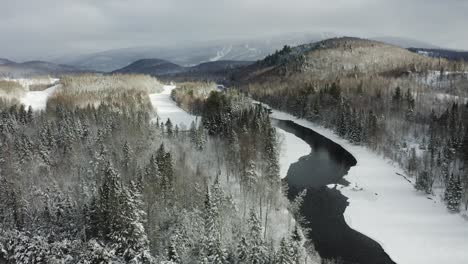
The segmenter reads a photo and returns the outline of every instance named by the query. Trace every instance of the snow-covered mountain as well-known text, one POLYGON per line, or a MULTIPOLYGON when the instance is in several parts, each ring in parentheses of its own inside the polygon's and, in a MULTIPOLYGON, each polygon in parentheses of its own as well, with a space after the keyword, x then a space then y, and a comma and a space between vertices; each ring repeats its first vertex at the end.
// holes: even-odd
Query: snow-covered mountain
POLYGON ((387 36, 384 36, 380 37, 374 37, 370 39, 389 44, 390 44, 404 48, 420 48, 431 49, 440 48, 435 45, 421 41, 409 38, 399 37, 387 36))
POLYGON ((21 77, 27 77, 41 75, 56 75, 68 73, 79 73, 84 72, 79 69, 72 66, 52 63, 44 61, 31 61, 20 63, 15 62, 5 59, 0 59, 0 76, 5 77, 14 77, 12 78, 21 77))
POLYGON ((4 58, 0 58, 0 65, 9 64, 10 63, 14 63, 12 61, 4 58))
POLYGON ((80 68, 108 72, 116 70, 125 67, 138 60, 149 58, 157 58, 169 61, 184 66, 190 66, 197 65, 204 62, 226 60, 253 61, 261 59, 286 45, 294 46, 317 41, 336 36, 334 33, 291 33, 268 37, 260 36, 256 38, 222 40, 201 42, 179 43, 176 45, 159 45, 139 47, 133 47, 121 49, 114 49, 101 52, 87 54, 62 57, 54 60, 54 62, 68 64, 80 68))
POLYGON ((200 76, 204 77, 222 75, 226 72, 235 68, 252 64, 254 62, 246 61, 238 61, 234 60, 230 61, 225 60, 205 62, 198 65, 185 67, 162 59, 143 59, 134 62, 127 66, 112 72, 113 73, 121 73, 146 74, 160 77, 169 75, 171 76, 182 75, 186 77, 193 77, 200 76))
POLYGON ((438 49, 418 48, 409 48, 409 50, 422 55, 430 57, 439 58, 445 58, 451 60, 459 61, 460 60, 468 61, 468 51, 460 51, 444 49, 438 49))

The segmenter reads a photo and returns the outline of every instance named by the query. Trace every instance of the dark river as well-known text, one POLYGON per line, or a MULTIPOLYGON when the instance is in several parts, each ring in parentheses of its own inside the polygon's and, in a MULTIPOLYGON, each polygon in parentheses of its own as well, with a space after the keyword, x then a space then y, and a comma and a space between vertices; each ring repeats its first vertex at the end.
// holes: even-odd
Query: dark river
MULTIPOLYGON (((291 121, 272 119, 273 124, 280 129, 293 134, 305 141, 313 149, 309 155, 301 157, 298 162, 291 164, 285 179, 289 187, 288 197, 293 200, 298 193, 307 187, 307 193, 300 211, 307 221, 307 225, 311 230, 309 235, 321 257, 328 259, 339 259, 344 264, 358 263, 363 264, 379 264, 394 263, 379 244, 375 241, 349 227, 346 222, 343 215, 349 203, 339 190, 329 188, 325 185, 338 183, 346 185, 347 183, 343 178, 350 168, 356 165, 356 160, 350 153, 334 142, 308 128, 299 125, 291 121)), ((360 216, 364 218, 373 216, 360 216)))

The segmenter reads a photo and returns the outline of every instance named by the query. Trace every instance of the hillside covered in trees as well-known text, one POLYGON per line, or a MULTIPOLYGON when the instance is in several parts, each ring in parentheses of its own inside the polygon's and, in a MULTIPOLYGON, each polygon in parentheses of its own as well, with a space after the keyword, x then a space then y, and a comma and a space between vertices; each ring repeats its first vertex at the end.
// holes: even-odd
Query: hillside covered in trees
POLYGON ((316 263, 318 256, 304 237, 304 232, 287 209, 293 207, 283 194, 285 188, 280 184, 276 134, 264 109, 250 107, 240 95, 227 95, 211 92, 202 103, 202 121, 191 125, 190 131, 182 131, 169 120, 152 121, 152 112, 147 107, 149 92, 158 92, 159 82, 146 76, 87 76, 64 78, 59 87, 50 97, 46 110, 40 112, 28 110, 12 101, 2 101, 0 109, 0 263, 299 263, 316 263), (78 96, 80 100, 69 100, 70 96, 78 96), (128 86, 129 81, 135 86, 128 86))

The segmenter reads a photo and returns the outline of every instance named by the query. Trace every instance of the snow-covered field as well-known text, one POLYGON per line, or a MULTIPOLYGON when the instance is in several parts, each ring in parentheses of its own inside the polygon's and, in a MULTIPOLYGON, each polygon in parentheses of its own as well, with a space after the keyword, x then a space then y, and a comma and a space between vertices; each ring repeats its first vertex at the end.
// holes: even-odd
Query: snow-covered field
POLYGON ((181 130, 185 130, 189 128, 192 122, 193 121, 197 122, 197 117, 189 114, 182 109, 177 106, 170 96, 171 92, 177 86, 173 85, 165 85, 163 88, 163 92, 159 93, 150 94, 150 100, 153 106, 156 110, 161 122, 166 122, 169 117, 174 126, 177 124, 181 130))
MULTIPOLYGON (((340 138, 330 130, 282 112, 273 110, 272 117, 285 120, 291 120, 303 126, 308 127, 341 145, 357 159, 357 165, 351 168, 345 179, 351 183, 348 187, 340 186, 342 193, 349 198, 350 203, 345 212, 346 221, 352 228, 370 237, 380 243, 393 260, 400 264, 438 264, 442 263, 453 264, 468 264, 468 221, 458 214, 452 214, 446 209, 444 204, 435 197, 429 197, 415 190, 412 184, 406 180, 402 169, 364 147, 354 145, 345 140, 340 138)), ((298 155, 303 150, 288 149, 286 155, 298 155)))
POLYGON ((20 102, 24 105, 25 105, 26 110, 30 105, 34 111, 36 111, 45 110, 47 102, 48 97, 55 91, 58 86, 59 85, 55 85, 42 91, 28 91, 24 97, 20 98, 20 102))
POLYGON ((6 80, 18 82, 21 85, 27 90, 23 97, 18 98, 21 104, 25 105, 26 110, 30 105, 34 111, 38 111, 45 110, 48 97, 55 91, 58 86, 58 84, 48 88, 42 91, 29 91, 29 86, 37 84, 43 84, 47 85, 56 83, 60 79, 48 78, 43 78, 41 79, 4 79, 6 80))

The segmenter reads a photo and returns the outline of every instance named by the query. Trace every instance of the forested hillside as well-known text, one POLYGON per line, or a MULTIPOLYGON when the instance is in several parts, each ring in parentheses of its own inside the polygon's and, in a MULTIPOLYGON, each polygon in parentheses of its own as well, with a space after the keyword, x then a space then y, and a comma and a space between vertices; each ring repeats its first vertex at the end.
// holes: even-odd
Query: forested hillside
POLYGON ((450 62, 444 59, 434 59, 419 55, 399 47, 371 40, 347 37, 326 40, 314 43, 306 44, 295 47, 286 46, 256 63, 233 72, 231 78, 236 83, 243 83, 263 81, 284 81, 294 79, 313 81, 318 80, 332 80, 349 77, 359 78, 371 75, 385 75, 391 77, 397 77, 410 72, 423 72, 430 70, 460 71, 464 69, 464 65, 457 62, 450 62))
POLYGON ((284 188, 280 183, 276 134, 264 109, 253 108, 238 94, 228 95, 212 92, 203 102, 203 121, 192 125, 189 131, 182 131, 169 120, 152 121, 151 110, 147 106, 149 92, 156 92, 161 85, 154 79, 123 75, 106 77, 90 76, 64 78, 59 89, 50 97, 46 111, 36 112, 17 105, 10 101, 2 101, 0 111, 0 263, 17 263, 306 263, 318 263, 312 246, 304 238, 304 232, 293 218, 301 201, 290 204, 283 194, 284 188))
POLYGON ((393 46, 365 40, 342 38, 293 48, 287 47, 256 63, 257 68, 244 78, 239 77, 234 83, 255 99, 267 103, 274 108, 282 110, 331 128, 339 135, 356 144, 364 145, 400 164, 415 180, 415 188, 430 195, 439 197, 446 202, 448 208, 453 211, 465 211, 468 207, 468 135, 468 110, 467 99, 468 79, 465 71, 468 67, 461 62, 454 63, 443 60, 424 57, 393 46))

